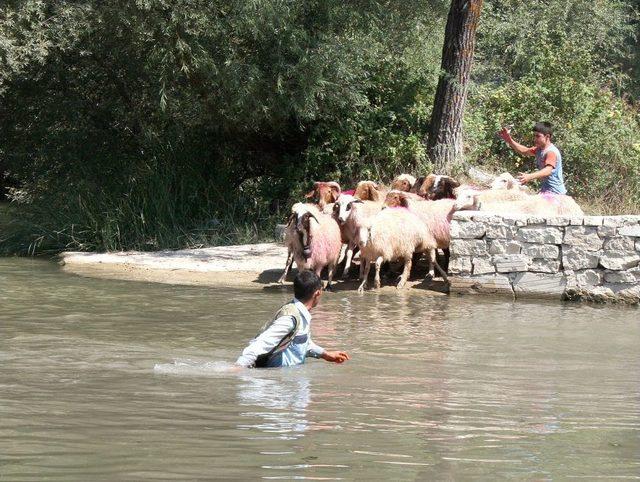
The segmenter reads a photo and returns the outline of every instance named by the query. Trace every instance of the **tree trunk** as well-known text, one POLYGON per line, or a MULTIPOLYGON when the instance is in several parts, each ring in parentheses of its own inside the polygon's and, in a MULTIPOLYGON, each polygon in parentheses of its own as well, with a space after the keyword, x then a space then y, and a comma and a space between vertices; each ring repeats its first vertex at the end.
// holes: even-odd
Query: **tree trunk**
POLYGON ((462 138, 462 121, 467 92, 467 86, 474 54, 476 29, 478 24, 483 0, 452 0, 446 27, 441 66, 441 72, 437 88, 432 115, 427 150, 437 173, 451 173, 457 165, 461 165, 463 159, 462 138))

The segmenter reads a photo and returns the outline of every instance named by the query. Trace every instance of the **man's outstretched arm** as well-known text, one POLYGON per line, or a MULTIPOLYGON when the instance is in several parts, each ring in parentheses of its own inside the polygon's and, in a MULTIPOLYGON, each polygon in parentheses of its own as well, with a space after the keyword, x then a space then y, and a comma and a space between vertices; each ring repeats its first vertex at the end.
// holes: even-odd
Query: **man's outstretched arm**
POLYGON ((522 155, 533 156, 536 154, 534 148, 531 148, 518 143, 512 138, 508 129, 503 127, 498 133, 501 138, 516 152, 522 155))

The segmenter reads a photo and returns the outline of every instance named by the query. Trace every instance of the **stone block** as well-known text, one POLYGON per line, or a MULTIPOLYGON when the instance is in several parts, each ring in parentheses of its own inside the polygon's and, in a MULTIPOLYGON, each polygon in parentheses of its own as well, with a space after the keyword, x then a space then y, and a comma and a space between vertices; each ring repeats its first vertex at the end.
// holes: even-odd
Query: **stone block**
POLYGON ((599 264, 606 269, 618 271, 625 270, 636 267, 640 262, 640 254, 634 251, 605 251, 600 255, 599 264))
POLYGON ((606 226, 601 226, 597 227, 597 231, 598 235, 602 238, 608 237, 612 237, 616 235, 616 227, 612 226, 608 226, 604 225, 606 226))
POLYGON ((453 214, 452 220, 457 221, 470 221, 474 215, 478 213, 478 211, 468 211, 464 210, 462 211, 458 211, 453 214))
POLYGON ((507 276, 494 274, 490 275, 458 276, 452 276, 449 278, 450 282, 450 292, 461 294, 503 294, 513 296, 513 289, 507 276))
POLYGON ((640 237, 640 224, 635 224, 637 225, 632 225, 620 227, 618 230, 618 234, 622 236, 640 237))
POLYGON ((620 251, 633 251, 635 248, 634 244, 634 239, 630 237, 622 236, 616 236, 618 237, 609 238, 605 239, 603 246, 603 250, 620 251))
POLYGON ((530 272, 553 273, 558 273, 560 270, 560 261, 558 260, 543 259, 539 258, 534 258, 529 265, 528 269, 530 272))
POLYGON ((639 252, 640 252, 640 240, 637 240, 635 243, 635 250, 639 252))
POLYGON ((472 218, 474 220, 472 221, 481 222, 491 222, 491 219, 496 217, 496 214, 494 213, 482 211, 477 211, 472 218))
POLYGON ((472 270, 471 258, 467 256, 452 256, 449 261, 448 269, 449 273, 454 274, 470 274, 472 270))
POLYGON ((594 286, 599 285, 602 281, 602 276, 600 271, 594 270, 584 270, 575 272, 575 276, 577 285, 582 287, 587 286, 594 286))
POLYGON ((598 236, 596 227, 588 226, 569 226, 565 228, 565 233, 563 243, 570 246, 580 247, 592 251, 600 250, 603 245, 603 240, 598 236))
POLYGON ((549 226, 566 226, 570 225, 570 218, 566 217, 552 217, 546 219, 546 224, 549 226))
POLYGON ((625 215, 621 216, 608 216, 604 217, 603 221, 603 225, 606 226, 620 227, 621 226, 632 225, 640 223, 640 216, 634 216, 625 215))
POLYGON ((562 247, 562 262, 564 270, 574 270, 594 268, 598 268, 599 258, 598 253, 589 251, 581 247, 571 247, 564 245, 562 247))
POLYGON ((503 255, 495 255, 492 257, 492 261, 495 266, 498 273, 520 272, 527 271, 531 258, 525 255, 517 254, 509 255, 508 253, 503 255))
POLYGON ((606 271, 604 274, 604 280, 608 283, 637 283, 637 278, 633 272, 625 271, 606 271))
POLYGON ((503 225, 489 224, 486 229, 486 237, 494 239, 512 239, 517 231, 517 227, 507 225, 503 225))
POLYGON ((508 225, 513 226, 522 226, 526 225, 526 222, 528 217, 525 215, 506 215, 502 217, 503 222, 508 225))
POLYGON ((603 216, 585 216, 583 219, 583 225, 586 226, 602 226, 603 224, 603 216))
POLYGON ((528 217, 527 220, 527 225, 531 226, 534 225, 547 225, 546 220, 545 218, 537 217, 528 217))
POLYGON ((524 227, 519 230, 516 236, 517 240, 531 243, 548 244, 558 244, 562 243, 563 236, 562 229, 555 227, 524 227))
POLYGON ((575 226, 579 226, 583 225, 583 218, 582 216, 578 216, 576 217, 571 217, 570 220, 570 225, 575 226))
POLYGON ((450 247, 451 254, 457 256, 484 255, 488 254, 486 242, 481 240, 464 240, 452 239, 450 247))
POLYGON ((529 256, 533 258, 558 259, 560 251, 557 245, 551 244, 543 244, 525 243, 522 247, 521 253, 529 256))
POLYGON ((513 284, 516 297, 549 297, 561 299, 564 294, 566 286, 566 276, 563 274, 555 274, 533 273, 526 272, 518 274, 514 280, 513 284))
POLYGON ((491 240, 489 244, 489 254, 521 254, 521 245, 518 241, 496 240, 491 240))
POLYGON ((478 239, 484 237, 486 230, 486 224, 472 221, 463 222, 453 221, 450 228, 450 234, 451 238, 464 239, 478 239))
POLYGON ((472 263, 473 267, 472 274, 483 274, 494 273, 496 272, 496 268, 491 261, 491 258, 482 257, 484 258, 472 258, 472 263))

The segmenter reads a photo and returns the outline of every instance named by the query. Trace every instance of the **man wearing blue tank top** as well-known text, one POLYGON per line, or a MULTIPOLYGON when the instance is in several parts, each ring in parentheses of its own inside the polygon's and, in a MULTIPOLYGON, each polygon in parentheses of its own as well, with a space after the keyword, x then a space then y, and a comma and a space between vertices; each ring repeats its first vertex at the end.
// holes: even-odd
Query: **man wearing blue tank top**
POLYGON ((530 173, 519 173, 519 180, 523 185, 537 178, 541 181, 541 193, 567 194, 563 179, 562 157, 560 152, 556 146, 551 142, 552 132, 552 127, 550 123, 546 122, 538 122, 533 126, 534 136, 534 147, 528 147, 518 143, 512 138, 508 128, 503 128, 499 133, 500 137, 516 152, 522 155, 531 156, 535 156, 537 171, 530 173))

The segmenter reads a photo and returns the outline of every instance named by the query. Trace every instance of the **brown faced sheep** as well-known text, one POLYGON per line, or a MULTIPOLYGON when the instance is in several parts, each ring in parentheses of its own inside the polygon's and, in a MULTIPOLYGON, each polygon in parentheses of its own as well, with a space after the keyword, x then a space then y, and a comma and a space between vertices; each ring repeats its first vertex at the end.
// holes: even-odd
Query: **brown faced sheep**
POLYGON ((426 176, 423 181, 417 189, 416 193, 428 200, 451 199, 455 199, 455 195, 454 190, 460 186, 459 182, 449 176, 431 174, 426 176))
POLYGON ((400 191, 409 192, 413 187, 416 182, 416 178, 409 174, 401 174, 396 177, 393 181, 391 185, 391 189, 400 191))
POLYGON ((360 181, 357 186, 353 195, 357 198, 364 201, 366 200, 383 203, 383 202, 387 192, 388 191, 379 185, 379 184, 372 181, 360 181))
POLYGON ((304 198, 310 199, 318 205, 323 213, 327 205, 335 202, 341 194, 341 186, 336 182, 314 182, 313 190, 306 194, 304 198))

